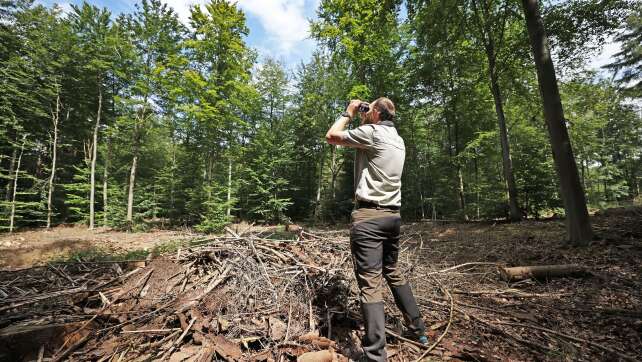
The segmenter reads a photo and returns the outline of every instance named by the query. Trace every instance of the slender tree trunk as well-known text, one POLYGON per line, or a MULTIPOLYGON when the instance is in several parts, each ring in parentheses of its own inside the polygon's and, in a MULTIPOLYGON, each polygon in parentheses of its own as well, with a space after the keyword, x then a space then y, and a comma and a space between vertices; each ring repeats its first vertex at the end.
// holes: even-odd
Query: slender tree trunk
POLYGON ((228 218, 231 216, 231 209, 232 179, 232 161, 231 156, 228 161, 228 174, 227 203, 227 207, 226 214, 228 218))
POLYGON ((466 212, 465 190, 464 188, 463 175, 461 170, 461 166, 458 165, 457 168, 458 177, 459 181, 459 191, 458 189, 460 207, 463 213, 463 217, 465 221, 466 221, 470 220, 466 212))
POLYGON ((320 160, 319 171, 319 175, 317 184, 317 188, 315 200, 315 204, 313 214, 313 220, 318 221, 320 206, 322 190, 322 185, 325 153, 323 149, 320 160))
POLYGON ((176 146, 172 137, 172 162, 171 175, 172 177, 170 181, 170 197, 171 213, 173 214, 175 211, 175 173, 174 173, 176 166, 176 146))
MULTIPOLYGON (((458 195, 460 207, 464 221, 468 221, 469 219, 466 210, 465 190, 463 178, 462 167, 458 159, 456 162, 457 167, 458 187, 458 195)), ((456 105, 453 108, 455 112, 454 117, 455 124, 454 125, 454 134, 455 142, 454 140, 455 152, 455 157, 459 155, 459 125, 458 121, 456 105)))
POLYGON ((127 222, 130 228, 133 222, 133 211, 134 189, 138 156, 139 155, 134 155, 130 172, 129 184, 128 193, 127 216, 127 222))
POLYGON ((127 216, 126 220, 129 228, 131 228, 133 224, 133 211, 134 191, 138 157, 139 157, 140 149, 141 128, 144 121, 148 97, 146 95, 143 101, 143 106, 138 117, 135 121, 133 140, 133 156, 130 174, 128 195, 127 212, 127 216))
POLYGON ((522 215, 519 209, 517 201, 517 189, 514 177, 508 134, 503 106, 503 102, 495 69, 494 59, 489 56, 491 90, 494 100, 498 122, 502 155, 502 159, 503 173, 508 192, 509 204, 509 215, 510 219, 516 221, 522 219, 522 215))
POLYGON ((568 238, 571 243, 582 245, 587 245, 592 238, 593 234, 586 205, 585 195, 581 185, 566 125, 554 67, 550 54, 548 43, 538 6, 538 0, 522 0, 528 30, 536 66, 539 85, 544 107, 544 114, 546 121, 557 171, 560 181, 560 187, 566 215, 565 220, 568 238))
POLYGON ((480 218, 480 192, 479 175, 479 171, 477 155, 477 151, 475 151, 474 166, 475 170, 475 174, 476 196, 476 217, 478 221, 480 218))
POLYGON ((90 189, 90 212, 89 229, 94 229, 95 209, 95 172, 97 159, 98 133, 100 124, 102 108, 102 93, 101 80, 99 76, 98 81, 98 106, 94 131, 93 136, 93 145, 91 162, 90 189))
MULTIPOLYGON (((12 155, 10 160, 8 174, 10 175, 14 173, 16 160, 17 156, 17 147, 13 146, 15 147, 12 147, 12 155)), ((6 186, 5 199, 9 202, 12 198, 12 183, 8 182, 6 186)), ((16 142, 17 144, 17 140, 16 138, 16 142)))
MULTIPOLYGON (((522 215, 517 202, 518 195, 513 173, 512 160, 510 154, 510 146, 503 107, 503 101, 499 85, 499 80, 497 75, 496 62, 497 54, 499 50, 495 42, 495 38, 492 31, 490 20, 492 3, 484 1, 481 10, 483 17, 480 16, 477 2, 473 0, 474 11, 479 18, 478 24, 480 33, 482 33, 484 45, 487 56, 490 88, 494 101, 498 121, 500 140, 502 152, 502 165, 504 178, 507 188, 509 205, 509 219, 516 221, 522 219, 522 215)), ((503 39, 504 30, 502 29, 499 41, 503 39)), ((502 23, 502 27, 506 25, 502 23)))
POLYGON ((57 148, 58 130, 59 119, 60 109, 60 90, 58 89, 56 100, 56 110, 52 114, 52 121, 54 129, 53 139, 52 146, 52 160, 50 176, 48 186, 47 211, 47 223, 46 227, 48 230, 51 226, 52 210, 52 198, 54 186, 54 181, 56 169, 57 148))
POLYGON ((334 201, 336 198, 336 183, 337 173, 338 173, 336 169, 336 146, 331 146, 331 169, 332 173, 331 178, 331 184, 332 200, 334 201))
POLYGON ((108 219, 108 181, 109 171, 108 173, 110 159, 111 155, 111 138, 108 137, 107 142, 107 150, 104 164, 103 185, 103 226, 107 227, 108 219))
POLYGON ((10 224, 9 229, 9 233, 13 233, 16 206, 17 186, 21 161, 23 155, 26 138, 26 133, 22 138, 22 142, 20 152, 17 161, 13 182, 13 186, 11 202, 10 224))

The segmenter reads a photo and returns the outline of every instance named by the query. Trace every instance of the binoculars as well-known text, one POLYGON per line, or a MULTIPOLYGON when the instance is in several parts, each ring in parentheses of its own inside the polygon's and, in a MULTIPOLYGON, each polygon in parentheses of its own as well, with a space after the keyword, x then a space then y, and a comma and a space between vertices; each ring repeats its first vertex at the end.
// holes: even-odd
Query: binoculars
POLYGON ((358 112, 361 113, 365 113, 369 111, 370 107, 368 102, 361 102, 358 107, 358 112))

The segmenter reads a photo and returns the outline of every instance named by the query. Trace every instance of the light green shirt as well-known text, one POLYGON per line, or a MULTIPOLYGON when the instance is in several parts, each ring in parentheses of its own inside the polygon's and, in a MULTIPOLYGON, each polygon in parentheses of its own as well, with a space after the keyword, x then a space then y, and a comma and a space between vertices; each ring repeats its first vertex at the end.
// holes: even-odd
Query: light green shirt
POLYGON ((401 179, 405 157, 405 147, 403 139, 399 136, 394 126, 390 125, 372 124, 363 125, 355 129, 347 131, 345 141, 352 146, 357 148, 355 162, 355 196, 357 200, 370 202, 384 206, 401 206, 401 179))

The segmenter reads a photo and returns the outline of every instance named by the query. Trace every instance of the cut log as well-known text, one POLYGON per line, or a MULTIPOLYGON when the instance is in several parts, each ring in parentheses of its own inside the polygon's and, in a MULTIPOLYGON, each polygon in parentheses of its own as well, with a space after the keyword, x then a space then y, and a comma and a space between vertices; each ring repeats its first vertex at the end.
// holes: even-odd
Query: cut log
POLYGON ((505 268, 500 268, 501 278, 506 281, 514 282, 530 278, 539 279, 545 279, 558 277, 575 276, 583 276, 589 273, 586 268, 582 266, 573 264, 569 264, 567 265, 554 265, 532 266, 525 266, 505 268))

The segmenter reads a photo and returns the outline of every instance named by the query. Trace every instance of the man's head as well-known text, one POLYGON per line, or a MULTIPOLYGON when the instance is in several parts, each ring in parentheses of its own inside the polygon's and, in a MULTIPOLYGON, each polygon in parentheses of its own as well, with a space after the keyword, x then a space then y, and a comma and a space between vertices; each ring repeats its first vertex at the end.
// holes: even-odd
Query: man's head
POLYGON ((381 97, 370 103, 370 110, 366 113, 361 115, 362 117, 363 123, 370 123, 375 124, 386 120, 393 121, 395 114, 395 107, 393 102, 389 99, 385 97, 381 97))

